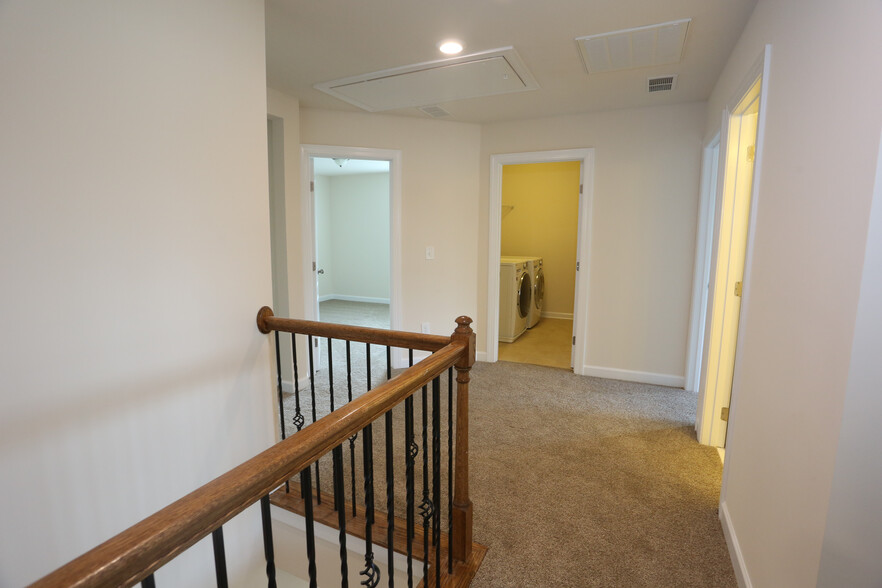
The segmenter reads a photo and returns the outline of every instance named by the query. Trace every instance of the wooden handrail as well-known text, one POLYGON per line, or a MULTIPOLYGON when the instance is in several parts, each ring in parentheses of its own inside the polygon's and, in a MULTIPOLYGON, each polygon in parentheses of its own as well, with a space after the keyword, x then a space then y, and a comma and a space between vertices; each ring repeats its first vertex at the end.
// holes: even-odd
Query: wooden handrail
POLYGON ((275 317, 269 307, 263 306, 258 313, 257 322, 259 330, 265 334, 269 333, 274 330, 279 331, 339 339, 395 347, 414 349, 434 352, 444 347, 450 343, 451 337, 401 331, 380 329, 305 320, 275 317))
MULTIPOLYGON (((461 335, 429 357, 307 427, 140 522, 34 583, 35 588, 129 586, 134 585, 309 465, 353 434, 378 418, 421 387, 453 365, 462 371, 474 361, 474 335, 461 335)), ((260 330, 288 326, 291 319, 271 319, 271 310, 260 330)), ((466 483, 464 496, 459 485, 457 500, 461 511, 467 503, 469 519, 471 515, 466 483)), ((436 341, 422 334, 419 339, 426 343, 436 341)), ((315 330, 319 336, 328 331, 315 330)))

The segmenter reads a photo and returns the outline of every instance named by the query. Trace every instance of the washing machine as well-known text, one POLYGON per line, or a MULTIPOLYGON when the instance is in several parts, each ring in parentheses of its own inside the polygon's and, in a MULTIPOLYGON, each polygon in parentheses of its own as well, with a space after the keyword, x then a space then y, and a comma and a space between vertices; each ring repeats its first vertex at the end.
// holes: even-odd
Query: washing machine
POLYGON ((527 271, 530 275, 532 282, 532 287, 531 298, 527 320, 527 329, 531 328, 535 326, 539 323, 544 304, 545 288, 545 281, 543 267, 543 258, 532 256, 501 256, 501 262, 506 263, 527 263, 527 271))
POLYGON ((543 267, 543 259, 541 257, 528 260, 528 270, 532 279, 533 291, 532 300, 529 313, 528 312, 527 329, 531 328, 535 326, 539 323, 544 304, 545 290, 545 281, 543 267))
POLYGON ((499 341, 509 343, 513 342, 526 331, 527 321, 532 303, 532 281, 526 261, 501 261, 500 268, 499 341))

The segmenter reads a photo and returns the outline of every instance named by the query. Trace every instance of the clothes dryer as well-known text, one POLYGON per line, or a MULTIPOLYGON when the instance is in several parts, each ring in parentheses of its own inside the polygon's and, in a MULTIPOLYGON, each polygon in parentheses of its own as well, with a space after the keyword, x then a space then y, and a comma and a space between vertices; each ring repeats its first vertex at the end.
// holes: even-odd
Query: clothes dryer
POLYGON ((501 256, 501 262, 506 263, 527 263, 527 271, 530 275, 532 282, 532 286, 530 308, 527 318, 527 329, 531 328, 535 326, 539 323, 544 304, 545 288, 545 281, 543 269, 543 258, 534 256, 501 256))
POLYGON ((526 261, 512 262, 501 261, 500 268, 499 338, 501 342, 512 343, 527 330, 527 321, 532 303, 532 281, 526 261))
POLYGON ((541 257, 528 260, 528 272, 530 273, 533 283, 533 292, 532 299, 527 321, 527 329, 531 328, 535 326, 539 323, 544 305, 545 289, 545 280, 543 268, 543 259, 541 257))

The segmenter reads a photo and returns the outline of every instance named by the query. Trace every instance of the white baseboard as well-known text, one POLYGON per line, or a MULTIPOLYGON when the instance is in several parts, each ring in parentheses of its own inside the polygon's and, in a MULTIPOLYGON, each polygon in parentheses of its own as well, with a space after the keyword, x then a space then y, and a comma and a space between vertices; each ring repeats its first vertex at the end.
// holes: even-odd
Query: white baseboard
POLYGON ((752 584, 747 569, 728 510, 726 502, 722 502, 719 511, 719 516, 722 526, 722 528, 732 562, 737 582, 740 588, 752 588, 752 584))
POLYGON ((573 313, 564 313, 556 312, 542 311, 540 316, 543 318, 573 320, 573 313))
POLYGON ((476 354, 476 361, 485 362, 489 361, 488 360, 488 353, 484 351, 477 351, 476 354))
MULTIPOLYGON (((290 393, 294 393, 294 387, 292 381, 282 380, 282 386, 283 392, 290 393)), ((309 377, 307 376, 298 379, 298 387, 300 391, 308 389, 309 383, 309 377)))
POLYGON ((338 294, 331 294, 319 297, 319 302, 324 302, 330 300, 339 300, 357 302, 361 302, 383 304, 390 304, 390 298, 385 298, 369 297, 338 294))
POLYGON ((583 375, 626 381, 681 388, 685 386, 685 377, 669 374, 653 373, 602 367, 598 366, 584 365, 582 369, 583 375))

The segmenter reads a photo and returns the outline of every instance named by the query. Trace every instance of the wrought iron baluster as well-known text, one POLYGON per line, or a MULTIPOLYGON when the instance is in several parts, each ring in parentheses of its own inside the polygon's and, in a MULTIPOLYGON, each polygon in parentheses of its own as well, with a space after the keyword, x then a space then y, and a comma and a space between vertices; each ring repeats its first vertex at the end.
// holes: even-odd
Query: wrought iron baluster
POLYGON ((282 374, 280 352, 280 348, 279 331, 274 332, 277 373, 277 387, 279 407, 280 423, 280 432, 282 440, 286 439, 283 397, 282 374))
POLYGON ((155 588, 155 579, 153 574, 151 574, 141 581, 141 588, 155 588))
MULTIPOLYGON (((299 385, 299 375, 296 348, 296 343, 295 334, 291 333, 292 356, 293 376, 293 383, 295 398, 295 414, 292 421, 299 433, 305 423, 305 419, 302 413, 301 408, 299 385)), ((305 497, 303 486, 301 477, 301 498, 305 497)), ((286 492, 290 492, 289 484, 286 480, 286 492)))
POLYGON ((376 588, 380 581, 380 571, 374 560, 374 555, 372 551, 372 533, 374 521, 374 493, 373 482, 372 425, 368 424, 362 431, 363 445, 364 474, 365 508, 365 568, 359 573, 366 578, 359 583, 368 588, 376 588))
POLYGON ((419 511, 422 518, 423 534, 423 578, 428 577, 429 533, 429 522, 433 513, 433 505, 429 497, 428 458, 428 411, 427 386, 423 386, 422 391, 422 475, 423 480, 422 495, 422 501, 419 508, 419 511))
POLYGON ((227 588, 228 584, 225 553, 223 533, 223 526, 216 528, 212 533, 212 540, 214 552, 216 579, 218 588, 227 588))
MULTIPOLYGON (((352 504, 352 508, 353 518, 357 516, 356 483, 355 452, 355 444, 358 434, 357 432, 348 438, 350 451, 350 460, 352 504)), ((346 347, 347 383, 348 402, 353 400, 352 394, 351 357, 351 348, 350 341, 347 339, 345 343, 346 347)))
MULTIPOLYGON (((385 415, 386 459, 386 476, 387 498, 386 502, 387 512, 387 552, 388 586, 392 588, 394 584, 394 543, 394 471, 393 448, 393 418, 391 408, 385 415)), ((387 381, 392 378, 391 347, 386 345, 386 375, 387 381)))
POLYGON ((405 447, 406 469, 406 506, 407 568, 408 588, 413 588, 413 543, 415 522, 414 511, 414 462, 419 450, 414 440, 413 405, 413 395, 405 398, 405 447))
POLYGON ((387 518, 387 552, 388 586, 392 588, 394 584, 394 536, 394 471, 393 448, 393 428, 392 413, 391 409, 385 413, 386 465, 386 496, 387 518))
MULTIPOLYGON (((315 371, 313 348, 313 336, 308 334, 309 358, 310 380, 312 422, 315 423, 317 419, 315 388, 315 371)), ((318 504, 321 504, 319 458, 315 463, 315 468, 316 490, 318 504)))
POLYGON ((371 365, 371 353, 370 344, 366 342, 366 363, 367 389, 369 392, 372 388, 371 365))
POLYGON ((441 511, 441 456, 440 425, 440 377, 435 377, 432 383, 432 428, 433 446, 432 453, 433 475, 433 502, 435 506, 433 515, 433 543, 435 550, 434 568, 435 572, 435 586, 440 588, 441 556, 441 523, 440 519, 441 511))
POLYGON ((447 473, 448 481, 448 573, 452 575, 453 571, 453 558, 452 547, 453 527, 452 523, 453 499, 453 478, 454 474, 453 463, 453 369, 451 366, 448 370, 447 378, 448 380, 448 417, 447 421, 448 429, 448 469, 447 473))
MULTIPOLYGON (((413 396, 412 394, 405 399, 405 447, 406 469, 406 511, 407 565, 408 588, 413 588, 413 543, 415 527, 414 498, 414 471, 415 459, 419 451, 418 446, 414 440, 414 433, 413 396)), ((409 348, 408 353, 409 365, 413 367, 413 350, 409 348)))
POLYGON ((335 508, 338 514, 338 540, 340 545, 341 577, 341 586, 344 588, 348 587, 348 567, 346 541, 346 520, 345 497, 343 473, 343 447, 340 445, 333 449, 334 490, 335 508))
POLYGON ((329 389, 330 393, 329 394, 330 412, 334 412, 335 410, 334 388, 333 381, 333 361, 332 338, 328 337, 328 367, 329 389))
POLYGON ((305 512, 306 536, 309 580, 310 588, 317 588, 316 554, 315 547, 314 522, 313 502, 312 473, 311 468, 307 467, 302 471, 301 476, 303 486, 305 494, 304 502, 305 512))
POLYGON ((268 588, 276 588, 276 572, 274 560, 274 552, 272 526, 270 508, 270 499, 269 495, 265 495, 260 499, 260 503, 262 524, 264 549, 266 565, 267 584, 268 588))

